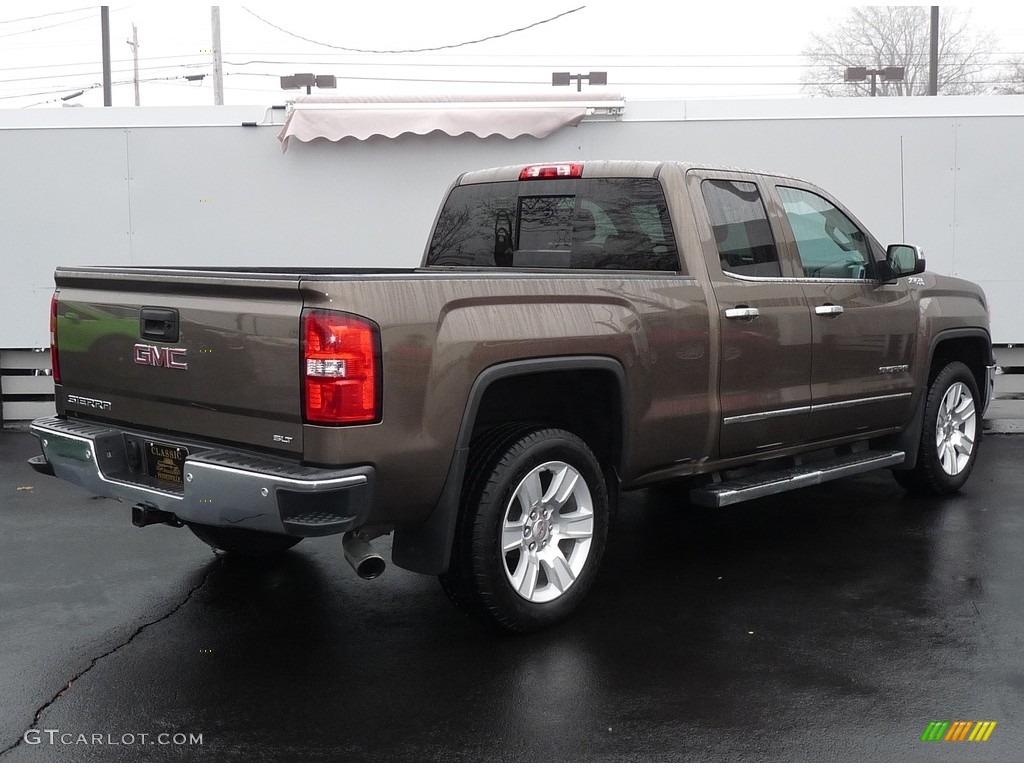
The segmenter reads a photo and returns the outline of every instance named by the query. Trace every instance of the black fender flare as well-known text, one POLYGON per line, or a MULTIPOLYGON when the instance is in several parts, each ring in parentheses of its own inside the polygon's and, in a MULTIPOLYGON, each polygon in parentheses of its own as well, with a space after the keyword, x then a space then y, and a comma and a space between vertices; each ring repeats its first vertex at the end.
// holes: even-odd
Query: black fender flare
MULTIPOLYGON (((989 351, 985 363, 990 366, 993 362, 992 347, 989 333, 982 327, 966 327, 946 330, 938 333, 930 340, 927 357, 927 372, 922 389, 917 398, 912 419, 896 441, 894 447, 904 451, 906 455, 904 462, 898 469, 909 470, 916 466, 923 426, 924 408, 931 380, 933 366, 935 362, 935 353, 939 345, 945 341, 956 339, 978 339, 984 341, 989 351)), ((981 394, 983 402, 987 401, 989 384, 987 377, 982 383, 981 394)))
MULTIPOLYGON (((964 327, 962 328, 950 329, 937 333, 931 341, 928 355, 929 377, 935 361, 935 351, 940 344, 950 339, 977 339, 983 341, 987 352, 983 363, 987 368, 995 364, 990 333, 987 329, 980 327, 964 327)), ((981 396, 983 405, 987 405, 991 392, 992 380, 987 376, 983 376, 979 386, 979 392, 981 396)))
POLYGON ((609 372, 617 379, 622 400, 621 407, 622 440, 621 453, 624 462, 629 450, 627 391, 625 369, 619 361, 611 357, 595 356, 561 356, 529 359, 496 364, 482 371, 472 385, 462 419, 453 455, 440 496, 428 517, 421 523, 396 528, 393 539, 392 560, 399 567, 415 572, 436 576, 447 571, 451 556, 464 478, 468 460, 471 438, 481 402, 488 388, 499 380, 528 374, 592 370, 609 372))

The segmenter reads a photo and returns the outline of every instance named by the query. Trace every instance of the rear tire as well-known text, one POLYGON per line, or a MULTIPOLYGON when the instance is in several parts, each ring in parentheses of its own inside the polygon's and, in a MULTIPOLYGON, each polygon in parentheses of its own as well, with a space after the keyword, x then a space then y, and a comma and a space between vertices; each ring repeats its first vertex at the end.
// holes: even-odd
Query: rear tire
POLYGON ((202 541, 210 546, 229 553, 250 556, 267 556, 286 551, 301 541, 303 537, 297 537, 245 529, 212 526, 195 523, 186 523, 191 531, 202 541))
POLYGON ((450 568, 439 580, 454 603, 492 627, 513 632, 534 631, 563 619, 582 601, 595 578, 607 537, 609 504, 606 482, 595 455, 579 437, 562 429, 525 427, 492 434, 476 447, 466 481, 450 568))
POLYGON ((955 493, 964 485, 973 469, 982 435, 980 414, 977 409, 980 399, 976 382, 969 368, 963 362, 955 361, 945 365, 935 377, 930 385, 926 401, 917 464, 913 469, 893 472, 898 483, 905 488, 930 495, 947 495, 955 493))

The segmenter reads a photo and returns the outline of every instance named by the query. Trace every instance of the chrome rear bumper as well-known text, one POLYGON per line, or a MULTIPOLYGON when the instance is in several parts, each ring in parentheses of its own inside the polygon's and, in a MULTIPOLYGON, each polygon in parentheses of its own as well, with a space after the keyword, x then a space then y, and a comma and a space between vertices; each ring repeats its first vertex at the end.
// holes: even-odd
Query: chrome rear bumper
POLYGON ((45 465, 36 460, 35 468, 88 489, 98 495, 151 506, 170 513, 182 521, 300 536, 328 535, 358 528, 365 520, 371 507, 375 471, 369 465, 338 470, 308 467, 271 456, 256 455, 195 444, 173 438, 126 431, 104 425, 57 417, 33 421, 30 430, 41 442, 45 465), (126 438, 172 443, 187 448, 181 488, 153 478, 131 466, 126 438))

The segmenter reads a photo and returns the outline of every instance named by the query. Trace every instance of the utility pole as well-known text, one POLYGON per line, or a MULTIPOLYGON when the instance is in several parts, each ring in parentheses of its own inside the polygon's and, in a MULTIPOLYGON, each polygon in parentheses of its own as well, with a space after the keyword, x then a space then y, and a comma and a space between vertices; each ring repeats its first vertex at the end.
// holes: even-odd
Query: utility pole
POLYGON ((212 33, 213 65, 214 93, 214 105, 223 105, 224 101, 223 86, 223 67, 221 45, 220 6, 211 6, 212 33))
POLYGON ((134 84, 135 106, 140 106, 139 64, 138 55, 138 43, 137 28, 134 22, 132 23, 133 39, 126 42, 132 47, 134 68, 134 84))
POLYGON ((938 80, 938 61, 939 39, 939 6, 931 6, 930 33, 930 54, 929 77, 928 95, 934 96, 937 95, 938 80))
POLYGON ((110 38, 109 29, 109 6, 101 6, 101 35, 102 57, 102 73, 104 100, 104 107, 112 107, 111 78, 110 38))

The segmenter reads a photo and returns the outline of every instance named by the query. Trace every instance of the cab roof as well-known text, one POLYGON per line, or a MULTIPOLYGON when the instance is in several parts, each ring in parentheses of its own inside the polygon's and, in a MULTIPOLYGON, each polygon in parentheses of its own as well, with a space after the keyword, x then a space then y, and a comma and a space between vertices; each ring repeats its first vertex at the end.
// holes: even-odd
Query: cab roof
POLYGON ((519 181, 524 168, 578 165, 583 167, 580 178, 657 178, 665 165, 675 166, 683 173, 693 169, 792 178, 784 175, 762 171, 697 163, 676 161, 575 160, 551 162, 515 164, 465 172, 458 178, 457 185, 464 185, 495 182, 519 181))

